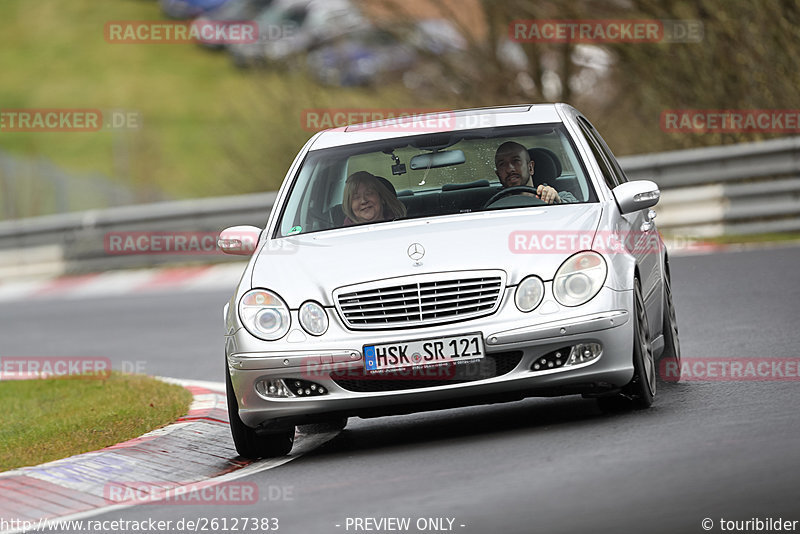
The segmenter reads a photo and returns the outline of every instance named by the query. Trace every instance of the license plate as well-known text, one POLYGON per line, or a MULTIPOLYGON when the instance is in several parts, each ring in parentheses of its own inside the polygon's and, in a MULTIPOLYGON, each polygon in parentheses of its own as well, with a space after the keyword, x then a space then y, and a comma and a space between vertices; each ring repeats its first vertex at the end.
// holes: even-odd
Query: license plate
POLYGON ((467 334, 433 339, 426 339, 374 345, 365 345, 363 349, 365 358, 365 369, 370 372, 376 372, 393 369, 444 364, 452 362, 469 361, 483 358, 485 354, 482 335, 478 333, 467 334))

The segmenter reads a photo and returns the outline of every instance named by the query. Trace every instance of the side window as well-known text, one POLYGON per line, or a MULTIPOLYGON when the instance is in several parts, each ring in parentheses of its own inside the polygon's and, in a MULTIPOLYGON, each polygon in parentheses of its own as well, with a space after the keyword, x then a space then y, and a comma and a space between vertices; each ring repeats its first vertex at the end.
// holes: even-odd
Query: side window
POLYGON ((579 126, 589 145, 594 157, 600 168, 607 186, 612 189, 620 184, 619 179, 613 170, 597 139, 593 134, 590 126, 581 116, 578 122, 579 126))
POLYGON ((583 119, 589 127, 591 132, 598 142, 599 142, 601 150, 606 154, 607 158, 611 165, 612 169, 617 176, 619 183, 624 183, 628 181, 627 177, 607 144, 597 130, 587 120, 583 119))

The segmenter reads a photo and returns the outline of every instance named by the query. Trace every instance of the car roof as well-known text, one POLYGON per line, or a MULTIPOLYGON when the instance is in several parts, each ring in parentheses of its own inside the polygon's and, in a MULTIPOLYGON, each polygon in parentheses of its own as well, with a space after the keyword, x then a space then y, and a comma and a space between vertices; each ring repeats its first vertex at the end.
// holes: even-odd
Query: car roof
POLYGON ((306 110, 305 114, 315 113, 317 119, 331 121, 345 118, 341 114, 350 114, 347 118, 356 118, 367 117, 376 118, 387 117, 387 119, 348 125, 321 131, 308 149, 315 150, 365 142, 404 137, 436 132, 447 132, 488 127, 554 123, 564 122, 558 110, 573 110, 568 104, 557 104, 529 104, 425 113, 424 110, 404 109, 334 109, 334 108, 306 110), (393 114, 414 114, 413 118, 392 118, 393 114))

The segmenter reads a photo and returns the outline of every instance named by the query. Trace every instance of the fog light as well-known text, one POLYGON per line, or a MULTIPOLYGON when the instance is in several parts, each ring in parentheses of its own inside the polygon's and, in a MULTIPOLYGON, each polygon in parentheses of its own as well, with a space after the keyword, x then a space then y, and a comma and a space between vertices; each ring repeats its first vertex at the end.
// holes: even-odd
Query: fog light
POLYGON ((531 366, 531 371, 539 371, 550 370, 571 365, 576 365, 588 362, 594 360, 600 356, 602 352, 601 345, 596 343, 585 343, 572 346, 566 346, 548 353, 537 358, 531 366))
POLYGON ((566 365, 576 365, 588 362, 594 360, 600 356, 602 351, 600 343, 586 343, 584 344, 579 344, 572 347, 566 365))
POLYGON ((261 396, 275 398, 289 398, 295 396, 282 379, 269 379, 267 380, 261 380, 256 382, 255 389, 261 396))
POLYGON ((536 371, 553 369, 561 367, 565 364, 567 356, 573 348, 568 346, 548 353, 536 359, 531 367, 532 370, 536 371))
POLYGON ((269 398, 288 398, 321 396, 328 393, 324 387, 316 383, 305 380, 300 380, 292 378, 281 379, 280 378, 256 381, 255 389, 261 396, 269 398))
POLYGON ((294 379, 290 381, 291 383, 291 389, 295 396, 300 397, 322 396, 328 392, 322 386, 313 382, 306 380, 300 380, 294 379))

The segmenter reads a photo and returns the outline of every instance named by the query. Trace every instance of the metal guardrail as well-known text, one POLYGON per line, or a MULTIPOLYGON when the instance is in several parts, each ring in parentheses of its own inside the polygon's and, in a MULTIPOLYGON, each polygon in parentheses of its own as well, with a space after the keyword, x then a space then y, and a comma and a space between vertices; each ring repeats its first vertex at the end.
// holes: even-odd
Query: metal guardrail
POLYGON ((137 191, 98 173, 69 173, 44 158, 27 158, 10 155, 0 150, 0 218, 12 219, 38 216, 44 213, 63 213, 88 209, 93 206, 113 207, 131 204, 146 194, 153 199, 164 198, 154 190, 143 188, 137 191))
POLYGON ((659 214, 657 221, 659 228, 666 233, 690 234, 699 237, 800 231, 800 136, 754 143, 745 143, 727 146, 693 149, 620 158, 620 162, 630 179, 650 179, 658 183, 662 191, 662 199, 656 209, 659 214))
MULTIPOLYGON (((658 213, 657 224, 664 233, 695 237, 772 232, 800 231, 800 136, 762 142, 686 150, 619 158, 630 180, 651 178, 662 188, 662 199, 656 209, 658 213)), ((110 255, 105 252, 104 236, 111 231, 137 232, 172 231, 217 232, 225 227, 242 224, 264 225, 275 200, 276 192, 237 196, 148 204, 0 222, 0 280, 10 276, 88 272, 109 269, 152 266, 196 261, 211 262, 231 261, 237 259, 220 253, 202 256, 158 255, 110 255)))
POLYGON ((265 224, 277 194, 270 192, 238 196, 145 204, 0 222, 0 278, 89 272, 125 268, 151 267, 169 264, 236 261, 242 259, 220 253, 197 255, 153 254, 121 255, 107 254, 105 236, 110 232, 218 232, 225 227, 241 224, 260 226, 265 224))

